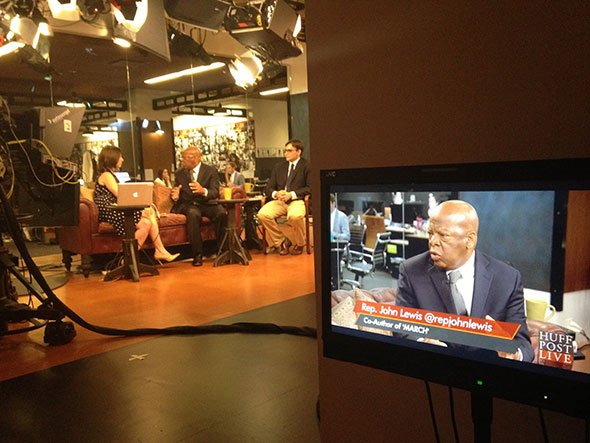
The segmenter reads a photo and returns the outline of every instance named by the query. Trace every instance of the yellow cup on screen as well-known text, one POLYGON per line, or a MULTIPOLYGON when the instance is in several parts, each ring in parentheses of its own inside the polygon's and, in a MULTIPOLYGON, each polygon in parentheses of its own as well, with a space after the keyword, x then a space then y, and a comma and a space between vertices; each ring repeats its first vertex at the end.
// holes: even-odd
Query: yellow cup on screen
POLYGON ((542 300, 532 299, 526 299, 526 305, 527 319, 542 321, 547 321, 552 318, 556 311, 555 307, 542 300), (549 312, 546 311, 549 309, 549 312))

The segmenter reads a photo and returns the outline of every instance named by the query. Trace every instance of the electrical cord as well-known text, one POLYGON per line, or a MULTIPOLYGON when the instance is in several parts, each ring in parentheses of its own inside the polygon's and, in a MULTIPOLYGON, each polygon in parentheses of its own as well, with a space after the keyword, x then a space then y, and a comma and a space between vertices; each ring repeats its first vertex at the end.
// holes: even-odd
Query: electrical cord
POLYGON ((440 438, 436 419, 434 407, 429 382, 425 379, 425 383, 427 395, 429 406, 432 424, 433 424, 433 429, 435 434, 435 438, 437 443, 440 443, 440 438))
MULTIPOLYGON (((71 184, 78 184, 78 180, 72 179, 75 177, 75 173, 72 171, 68 171, 65 177, 61 176, 55 164, 54 157, 48 147, 40 140, 36 139, 32 139, 35 143, 39 143, 47 152, 50 158, 51 162, 51 166, 54 173, 62 182, 60 183, 46 183, 40 179, 36 173, 30 157, 22 143, 28 141, 23 139, 10 141, 6 144, 14 144, 18 145, 21 149, 26 158, 30 168, 37 182, 46 187, 58 187, 63 186, 64 183, 71 184)), ((16 134, 13 134, 15 137, 16 139, 16 134)))
POLYGON ((288 334, 313 338, 317 338, 317 329, 309 327, 282 326, 270 323, 254 323, 240 322, 228 325, 224 324, 193 326, 176 326, 164 328, 152 328, 122 329, 105 327, 89 323, 72 310, 57 297, 42 275, 29 253, 20 230, 20 226, 10 205, 3 186, 0 183, 0 197, 6 223, 12 237, 30 273, 46 295, 48 301, 52 304, 54 309, 58 310, 77 324, 93 332, 105 335, 116 336, 176 335, 196 335, 214 333, 243 333, 288 334))

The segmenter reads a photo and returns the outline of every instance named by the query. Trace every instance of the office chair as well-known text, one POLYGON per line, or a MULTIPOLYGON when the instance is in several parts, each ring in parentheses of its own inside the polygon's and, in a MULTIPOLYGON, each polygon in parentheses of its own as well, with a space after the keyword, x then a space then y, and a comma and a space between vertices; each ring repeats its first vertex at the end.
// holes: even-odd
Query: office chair
POLYGON ((364 248, 364 240, 366 229, 366 225, 364 224, 358 225, 354 224, 350 224, 349 227, 350 232, 349 249, 358 252, 363 252, 364 248))
POLYGON ((346 266, 347 270, 353 273, 355 277, 354 281, 346 279, 341 282, 346 283, 353 287, 361 287, 363 278, 378 269, 384 267, 385 263, 385 250, 390 238, 390 233, 377 233, 376 236, 374 248, 364 248, 363 253, 349 249, 348 260, 346 266))

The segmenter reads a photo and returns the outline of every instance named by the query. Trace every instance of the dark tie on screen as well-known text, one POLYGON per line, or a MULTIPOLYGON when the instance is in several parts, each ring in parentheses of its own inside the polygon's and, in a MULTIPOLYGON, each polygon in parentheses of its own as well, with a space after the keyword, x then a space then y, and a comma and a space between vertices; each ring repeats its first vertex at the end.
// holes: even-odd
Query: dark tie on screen
POLYGON ((289 172, 288 170, 288 175, 285 187, 286 191, 290 192, 291 191, 290 187, 293 175, 294 168, 294 164, 292 163, 290 163, 289 172))
POLYGON ((460 271, 456 270, 450 272, 447 277, 451 293, 456 310, 459 315, 467 315, 467 311, 464 300, 462 296, 457 287, 456 283, 462 276, 460 271))

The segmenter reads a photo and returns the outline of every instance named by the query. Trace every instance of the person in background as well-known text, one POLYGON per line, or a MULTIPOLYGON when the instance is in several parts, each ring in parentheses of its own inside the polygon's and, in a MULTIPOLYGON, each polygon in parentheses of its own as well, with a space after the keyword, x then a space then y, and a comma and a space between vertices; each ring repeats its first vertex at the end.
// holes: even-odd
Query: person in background
MULTIPOLYGON (((98 220, 110 223, 114 227, 117 234, 121 236, 125 235, 124 226, 124 217, 123 212, 107 207, 116 203, 118 194, 118 180, 114 174, 115 170, 120 169, 124 160, 118 147, 106 146, 100 152, 98 160, 98 175, 94 193, 94 200, 98 208, 98 220)), ((134 214, 134 221, 136 226, 135 237, 140 249, 149 235, 155 247, 154 258, 157 260, 170 262, 177 258, 180 254, 170 254, 165 248, 159 235, 159 228, 155 213, 152 208, 148 207, 143 210, 137 210, 134 214)))
MULTIPOLYGON (((512 354, 498 351, 500 357, 531 362, 534 355, 525 319, 523 288, 520 272, 509 265, 483 253, 476 249, 479 220, 475 209, 466 202, 458 200, 446 201, 435 207, 431 215, 428 232, 429 240, 429 251, 410 258, 400 265, 396 305, 446 313, 462 315, 518 324, 520 327, 514 339, 518 346, 517 352, 512 354)), ((425 342, 445 346, 441 341, 425 338, 425 342)))
POLYGON ((201 220, 203 216, 208 217, 215 226, 218 249, 223 236, 227 222, 227 216, 223 207, 211 201, 219 198, 219 182, 218 173, 216 169, 201 162, 201 152, 196 146, 190 146, 182 152, 181 162, 183 167, 175 172, 175 187, 172 188, 171 197, 175 203, 172 212, 186 214, 186 226, 193 253, 193 266, 202 266, 203 244, 201 234, 201 220))
POLYGON ((164 168, 165 169, 159 169, 157 175, 156 180, 155 178, 154 183, 157 183, 163 186, 165 186, 172 189, 172 185, 170 177, 168 170, 164 168))
POLYGON ((308 161, 301 157, 304 148, 303 141, 293 139, 288 141, 285 146, 285 155, 286 161, 277 163, 273 169, 270 179, 267 184, 266 191, 268 202, 264 204, 258 213, 258 219, 265 228, 269 247, 266 253, 274 253, 298 255, 302 253, 305 243, 305 205, 304 200, 305 196, 311 194, 311 169, 308 161), (277 224, 276 218, 286 215, 289 223, 293 229, 294 235, 292 242, 284 236, 277 224), (290 252, 289 243, 294 244, 290 252))
POLYGON ((245 190, 245 178, 241 173, 237 171, 235 162, 230 161, 226 164, 225 171, 225 182, 227 187, 240 187, 245 190))
POLYGON ((350 240, 350 231, 348 219, 344 212, 341 211, 336 208, 336 199, 334 194, 330 194, 330 207, 331 211, 330 216, 331 236, 333 241, 340 240, 344 240, 346 241, 350 240))
POLYGON ((231 152, 229 156, 229 161, 234 163, 235 165, 235 170, 239 172, 241 172, 241 163, 238 157, 235 153, 231 152))

